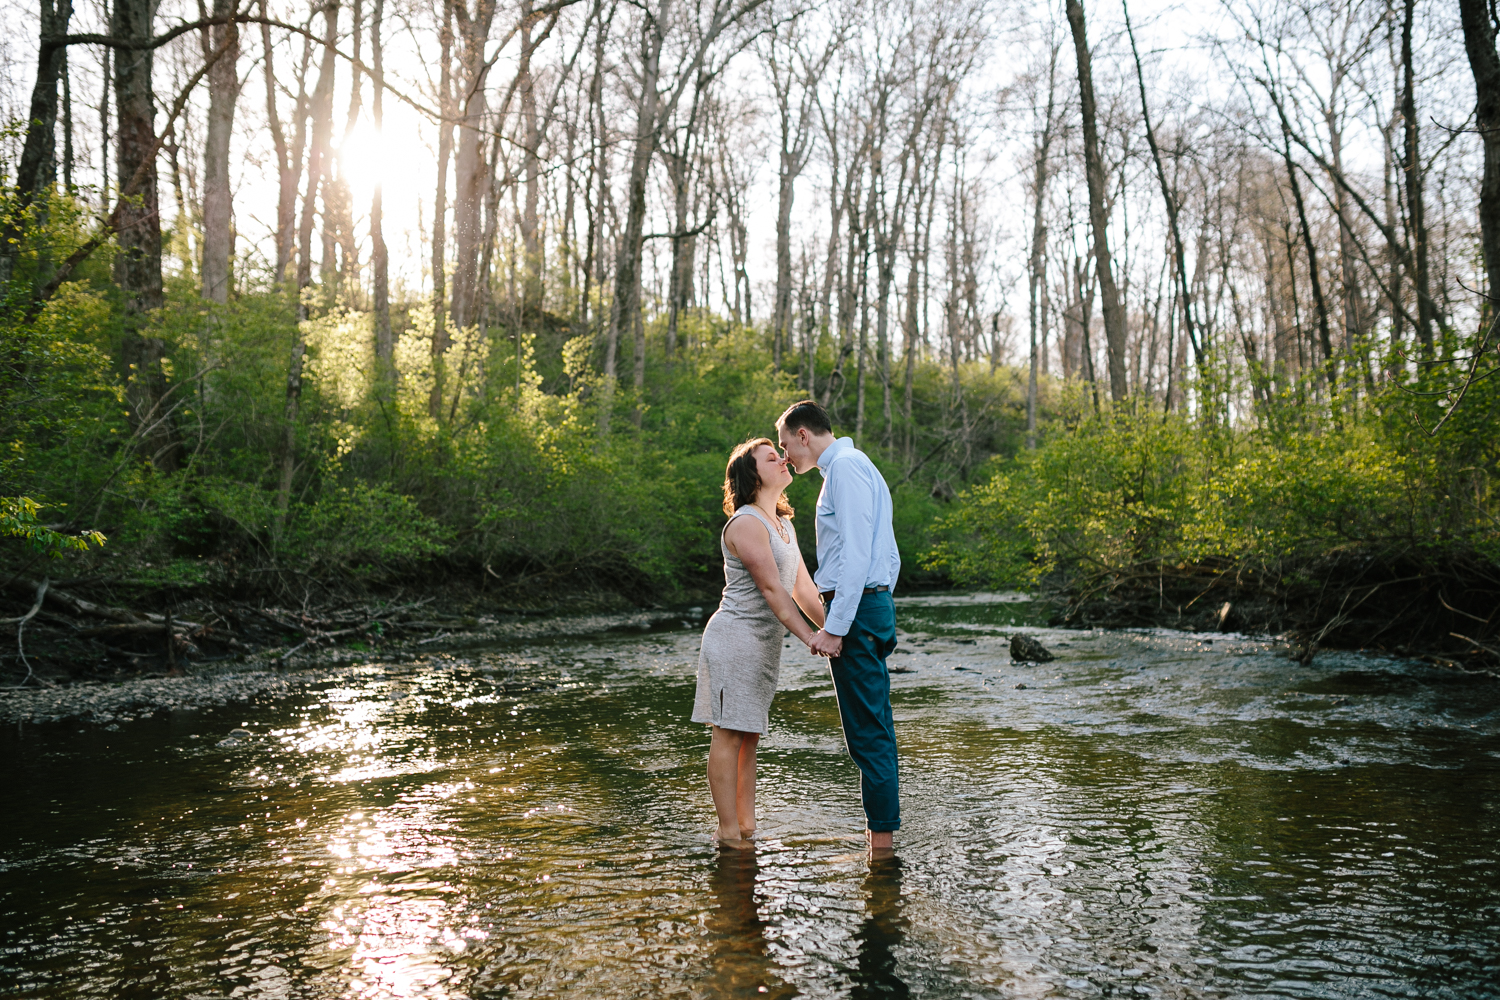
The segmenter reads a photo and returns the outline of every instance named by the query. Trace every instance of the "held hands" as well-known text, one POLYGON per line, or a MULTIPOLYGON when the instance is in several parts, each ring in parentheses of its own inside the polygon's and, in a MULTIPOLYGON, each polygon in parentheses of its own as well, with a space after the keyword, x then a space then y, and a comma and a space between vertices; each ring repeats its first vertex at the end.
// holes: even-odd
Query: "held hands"
POLYGON ((808 644, 809 648, 815 655, 831 657, 840 657, 842 653, 843 637, 831 634, 821 629, 814 633, 808 644))

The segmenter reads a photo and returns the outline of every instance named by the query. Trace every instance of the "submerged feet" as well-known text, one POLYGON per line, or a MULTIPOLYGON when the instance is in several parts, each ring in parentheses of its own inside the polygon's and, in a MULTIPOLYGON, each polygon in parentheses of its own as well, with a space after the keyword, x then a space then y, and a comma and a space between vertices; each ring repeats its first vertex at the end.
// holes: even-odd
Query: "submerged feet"
POLYGON ((746 850, 754 850, 754 845, 738 828, 727 830, 722 827, 718 827, 715 832, 714 839, 721 849, 746 850))

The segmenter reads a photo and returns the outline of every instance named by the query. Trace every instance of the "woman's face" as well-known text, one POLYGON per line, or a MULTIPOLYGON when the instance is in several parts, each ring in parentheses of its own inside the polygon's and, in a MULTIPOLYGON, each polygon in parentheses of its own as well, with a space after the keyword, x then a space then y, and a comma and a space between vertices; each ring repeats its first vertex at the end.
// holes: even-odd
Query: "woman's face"
POLYGON ((792 474, 787 465, 787 461, 771 445, 761 445, 754 449, 757 472, 762 488, 771 490, 773 495, 779 495, 792 480, 792 474))

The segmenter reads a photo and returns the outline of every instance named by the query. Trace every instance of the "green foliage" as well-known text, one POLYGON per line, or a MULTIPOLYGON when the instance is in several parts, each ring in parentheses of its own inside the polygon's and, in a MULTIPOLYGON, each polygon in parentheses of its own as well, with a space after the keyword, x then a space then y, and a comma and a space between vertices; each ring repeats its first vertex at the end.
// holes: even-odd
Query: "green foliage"
POLYGON ((25 496, 19 497, 0 497, 0 537, 17 539, 29 550, 47 556, 56 556, 68 552, 86 552, 92 547, 103 547, 106 537, 98 531, 86 531, 75 535, 64 533, 39 521, 36 514, 45 506, 25 496))
MULTIPOLYGON (((12 309, 0 325, 5 347, 20 363, 0 372, 0 492, 69 503, 80 524, 109 531, 111 551, 78 570, 124 581, 172 589, 221 582, 255 586, 291 571, 327 580, 387 578, 435 560, 531 586, 604 586, 647 600, 715 586, 720 574, 721 482, 728 452, 745 438, 772 435, 775 417, 801 395, 794 356, 778 371, 765 332, 690 310, 679 317, 677 352, 667 356, 663 318, 648 318, 643 385, 634 385, 631 344, 621 344, 620 380, 602 375, 602 338, 565 317, 529 314, 517 330, 503 308, 491 329, 449 330, 453 346, 439 359, 431 356, 433 318, 427 305, 396 306, 394 371, 376 364, 371 316, 343 299, 337 285, 304 291, 313 318, 302 320, 293 294, 262 290, 216 306, 198 297, 189 261, 168 278, 166 307, 126 324, 103 257, 60 291, 32 325, 12 309), (152 465, 129 414, 122 345, 137 334, 165 343, 163 410, 177 440, 175 467, 152 465), (286 426, 288 364, 297 343, 307 348, 294 424, 286 426), (291 491, 279 495, 289 434, 292 462, 291 491)), ((916 364, 911 420, 894 385, 888 426, 881 380, 868 370, 863 444, 892 483, 899 546, 912 579, 922 576, 917 557, 931 544, 930 525, 989 455, 1018 448, 1023 396, 1019 372, 970 361, 958 372, 924 361, 916 364)), ((23 298, 47 259, 42 243, 75 245, 89 220, 64 198, 39 219, 10 291, 23 298)), ((856 360, 839 356, 834 335, 823 337, 814 360, 819 395, 833 382, 832 407, 840 434, 855 432, 856 360)), ((811 561, 815 550, 811 510, 821 478, 799 476, 790 495, 802 512, 800 542, 811 561)))
POLYGON ((1038 451, 996 463, 990 480, 965 491, 957 508, 939 522, 940 539, 927 554, 925 564, 966 584, 1025 585, 1054 570, 1094 576, 1117 574, 1150 562, 1226 558, 1257 566, 1310 557, 1348 544, 1417 553, 1466 551, 1500 557, 1492 436, 1433 438, 1411 434, 1411 402, 1393 394, 1384 409, 1344 418, 1337 427, 1280 432, 1209 429, 1182 414, 1121 413, 1091 418, 1038 451))
POLYGON ((411 498, 395 494, 382 486, 360 483, 349 486, 329 485, 315 501, 299 509, 291 519, 282 545, 288 552, 297 554, 299 562, 315 568, 347 568, 352 565, 418 561, 447 550, 449 531, 419 510, 411 498))

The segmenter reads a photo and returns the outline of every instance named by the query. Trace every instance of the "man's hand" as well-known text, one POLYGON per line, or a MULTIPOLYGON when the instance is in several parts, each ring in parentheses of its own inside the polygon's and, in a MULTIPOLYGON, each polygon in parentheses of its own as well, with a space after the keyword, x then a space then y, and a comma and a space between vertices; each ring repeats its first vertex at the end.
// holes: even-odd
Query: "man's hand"
POLYGON ((813 636, 809 646, 810 650, 817 655, 831 657, 840 657, 842 653, 843 637, 819 630, 813 636))

